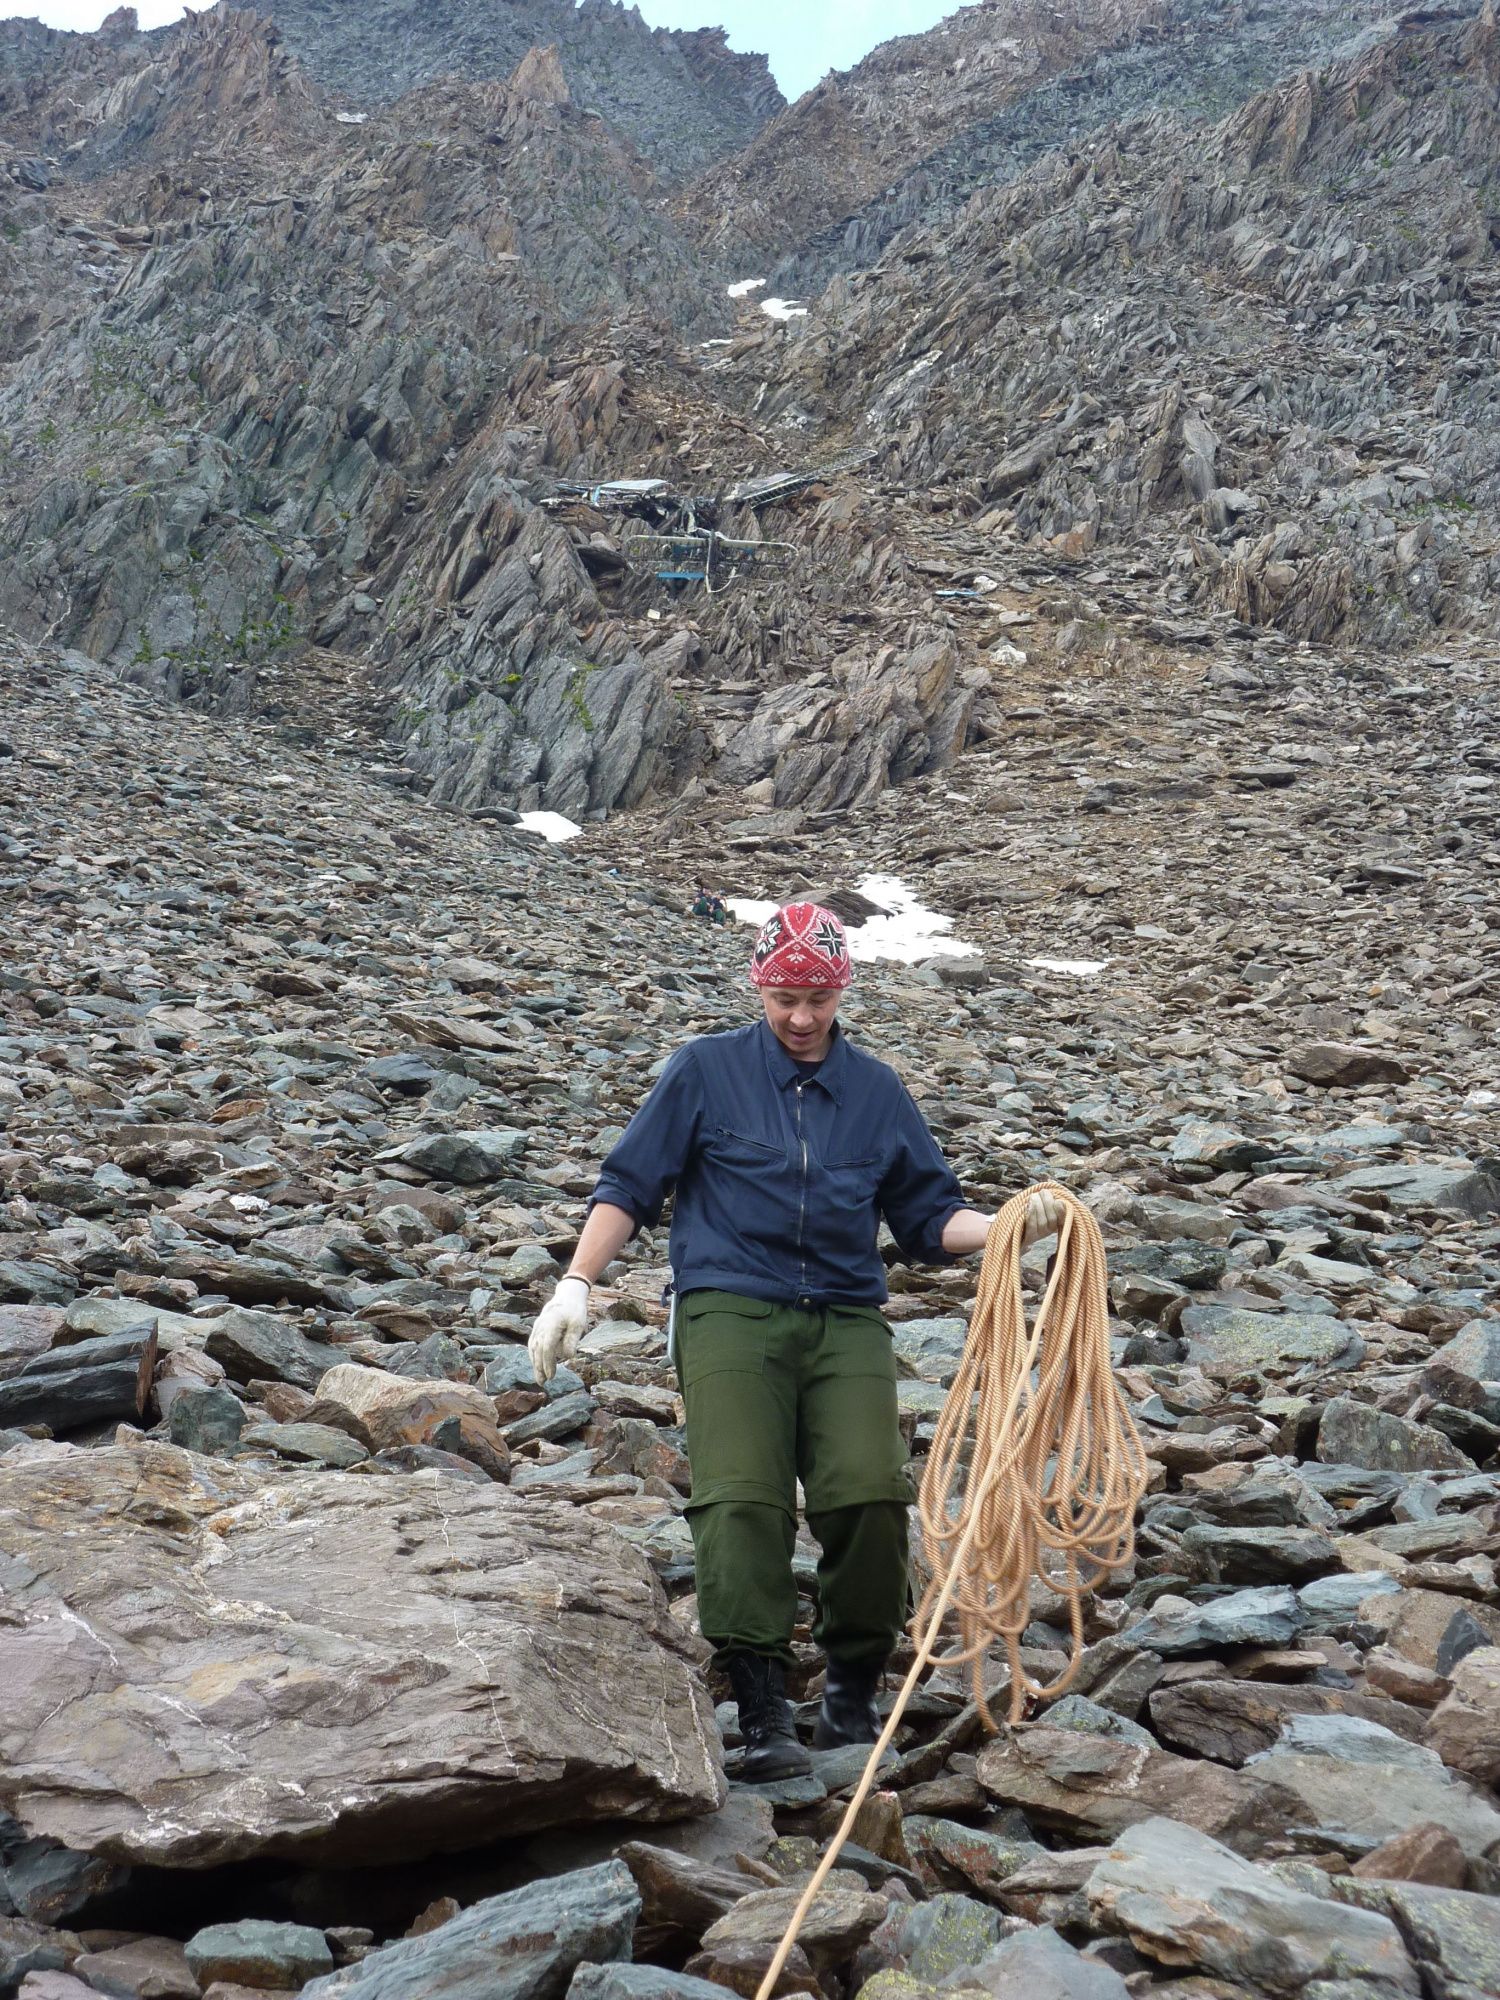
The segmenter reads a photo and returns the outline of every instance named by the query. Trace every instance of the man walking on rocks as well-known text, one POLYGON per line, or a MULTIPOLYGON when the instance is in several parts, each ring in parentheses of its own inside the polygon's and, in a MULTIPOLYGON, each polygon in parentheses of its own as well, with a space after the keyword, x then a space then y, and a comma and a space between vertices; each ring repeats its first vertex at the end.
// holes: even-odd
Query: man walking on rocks
MULTIPOLYGON (((538 1380, 547 1381, 586 1331, 590 1287, 640 1227, 656 1224, 666 1195, 675 1190, 669 1250, 674 1285, 673 1348, 685 1406, 699 1621, 733 1687, 746 1749, 744 1776, 761 1781, 808 1770, 784 1690, 797 1598, 793 1567, 798 1480, 820 1550, 817 1638, 827 1657, 826 1686, 813 1740, 818 1749, 873 1741, 879 1730, 875 1693, 906 1616, 908 1486, 878 1230, 882 1217, 907 1259, 935 1262, 981 1250, 992 1218, 966 1206, 958 1183, 896 1071, 850 1043, 835 1015, 852 973, 843 925, 828 909, 800 901, 777 911, 758 932, 749 977, 762 996, 763 1018, 737 1030, 696 1039, 677 1052, 604 1164, 570 1269, 535 1322, 529 1348, 538 1380)), ((1060 1219, 1052 1197, 1036 1194, 1028 1218, 1027 1241, 1049 1234, 1060 1219)))

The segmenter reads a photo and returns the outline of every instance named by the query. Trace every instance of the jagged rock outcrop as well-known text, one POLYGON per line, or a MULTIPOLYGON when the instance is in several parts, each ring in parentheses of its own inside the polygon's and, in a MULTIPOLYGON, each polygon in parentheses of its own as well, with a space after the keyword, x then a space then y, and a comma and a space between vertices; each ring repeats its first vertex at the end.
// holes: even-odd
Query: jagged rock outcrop
POLYGON ((1281 76, 1348 50, 1390 16, 1379 0, 1363 0, 1353 9, 1324 0, 1248 9, 1219 0, 1074 0, 1061 8, 1014 0, 984 0, 955 10, 928 31, 884 42, 847 72, 835 73, 771 121, 732 161, 710 169, 692 195, 691 210, 709 239, 753 269, 769 269, 774 288, 806 295, 836 273, 870 266, 894 235, 913 224, 929 230, 979 188, 1010 182, 1048 150, 1067 150, 1092 130, 1159 108, 1190 117, 1219 117, 1281 76))
POLYGON ((1216 128, 1186 128, 1158 113, 1051 156, 1006 189, 976 195, 945 231, 908 230, 869 273, 831 289, 772 381, 754 351, 739 364, 761 397, 837 408, 883 435, 887 456, 914 486, 955 489, 984 526, 1077 557, 1102 544, 1167 529, 1159 560, 1181 583, 1185 600, 1305 639, 1399 638, 1425 628, 1478 626, 1500 583, 1494 551, 1497 309, 1500 286, 1485 191, 1497 150, 1495 29, 1483 17, 1422 23, 1253 98, 1216 128), (1382 199, 1348 206, 1340 189, 1381 187, 1382 199))
POLYGON ((626 135, 662 171, 679 176, 738 149, 784 104, 764 56, 732 52, 723 29, 678 30, 648 27, 636 8, 608 0, 508 0, 504 7, 460 0, 436 9, 424 0, 373 0, 361 8, 357 34, 351 34, 341 0, 268 0, 263 10, 275 19, 293 52, 319 82, 364 106, 384 104, 426 84, 448 77, 497 78, 511 73, 531 49, 553 45, 576 98, 626 135))
MULTIPOLYGON (((1129 665, 1185 633, 1277 631, 1305 643, 1398 645, 1483 631, 1495 591, 1495 256, 1486 189, 1495 147, 1493 19, 1482 11, 1382 25, 1310 4, 1289 16, 1091 1, 1061 16, 969 9, 814 91, 764 138, 672 206, 648 163, 583 96, 568 34, 525 48, 507 81, 437 81, 351 112, 303 68, 288 24, 224 6, 159 34, 7 40, 12 70, 0 86, 1 278, 16 294, 17 353, 0 377, 0 613, 204 707, 262 713, 320 647, 376 663, 392 745, 442 801, 599 814, 707 783, 830 808, 947 763, 973 740, 989 697, 1033 650, 971 612, 1020 560, 1146 567, 1155 616, 1129 640, 1084 615, 1039 627, 1060 660, 1106 650, 1129 665), (680 589, 587 485, 624 472, 707 498, 725 535, 780 543, 789 559, 719 591, 680 589), (842 274, 810 305, 730 295, 725 230, 764 191, 766 248, 842 274), (722 497, 745 476, 814 462, 836 470, 767 509, 722 497), (1337 59, 1252 93, 1295 41, 1298 64, 1338 44, 1337 59), (829 205, 858 215, 830 264, 829 205), (560 480, 584 489, 571 509, 549 513, 560 480)), ((640 24, 583 8, 578 33, 642 40, 640 24)))

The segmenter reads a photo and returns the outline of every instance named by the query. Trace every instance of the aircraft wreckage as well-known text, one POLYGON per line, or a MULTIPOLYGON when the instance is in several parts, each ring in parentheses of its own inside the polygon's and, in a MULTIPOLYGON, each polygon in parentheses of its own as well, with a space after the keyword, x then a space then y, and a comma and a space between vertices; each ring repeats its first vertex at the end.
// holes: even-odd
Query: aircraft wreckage
POLYGON ((623 532, 614 537, 598 532, 574 542, 581 560, 594 577, 646 577, 676 595, 697 585, 711 595, 737 582, 786 574, 802 560, 802 551, 790 541, 726 534, 719 524, 733 509, 761 510, 781 504, 812 487, 869 462, 876 454, 866 451, 806 469, 757 475, 715 494, 685 494, 663 477, 618 478, 595 482, 563 481, 540 503, 576 530, 588 530, 590 515, 621 516, 623 532))

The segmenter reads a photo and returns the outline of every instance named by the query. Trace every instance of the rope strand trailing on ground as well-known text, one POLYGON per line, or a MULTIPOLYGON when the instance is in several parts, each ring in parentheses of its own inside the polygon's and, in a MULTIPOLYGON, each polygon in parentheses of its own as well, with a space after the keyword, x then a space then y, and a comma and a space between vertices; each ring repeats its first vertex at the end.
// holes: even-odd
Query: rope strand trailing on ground
POLYGON ((929 1665, 971 1664, 976 1702, 989 1729, 995 1729, 982 1682, 984 1657, 1000 1641, 1009 1660, 1010 1722, 1020 1721, 1028 1698, 1049 1699, 1065 1690, 1077 1673, 1083 1646, 1083 1595, 1134 1555, 1134 1517, 1147 1480, 1145 1449, 1110 1367, 1105 1251, 1097 1222, 1076 1196, 1049 1183, 1064 1212, 1049 1282, 1030 1329, 1027 1325, 1020 1273, 1029 1188, 1004 1205, 988 1233, 963 1360, 946 1399, 926 1463, 918 1505, 930 1580, 911 1625, 917 1652, 836 1834, 805 1889, 755 1997, 770 2000, 805 1918, 845 1843, 921 1676, 929 1665), (1067 1600, 1073 1645, 1069 1666, 1046 1688, 1026 1674, 1019 1656, 1034 1576, 1067 1600), (938 1655, 940 1631, 950 1609, 958 1615, 957 1650, 938 1655), (1044 1567, 1048 1550, 1061 1560, 1061 1577, 1044 1567))

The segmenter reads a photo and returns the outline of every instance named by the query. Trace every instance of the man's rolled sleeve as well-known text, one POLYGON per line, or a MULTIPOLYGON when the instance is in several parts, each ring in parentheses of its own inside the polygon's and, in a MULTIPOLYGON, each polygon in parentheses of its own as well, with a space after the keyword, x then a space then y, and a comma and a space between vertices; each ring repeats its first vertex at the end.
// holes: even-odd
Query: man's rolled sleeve
POLYGON ((665 1199, 688 1162, 696 1144, 702 1109, 702 1082, 694 1052, 691 1047, 678 1050, 604 1162, 588 1207, 604 1201, 633 1215, 637 1229, 657 1225, 665 1199))
POLYGON ((877 1203, 901 1251, 909 1261, 944 1264, 954 1261, 942 1247, 942 1231, 953 1214, 966 1206, 961 1187, 911 1097, 903 1087, 896 1115, 897 1143, 894 1158, 877 1191, 877 1203))

